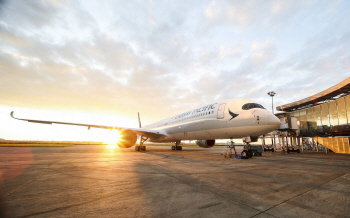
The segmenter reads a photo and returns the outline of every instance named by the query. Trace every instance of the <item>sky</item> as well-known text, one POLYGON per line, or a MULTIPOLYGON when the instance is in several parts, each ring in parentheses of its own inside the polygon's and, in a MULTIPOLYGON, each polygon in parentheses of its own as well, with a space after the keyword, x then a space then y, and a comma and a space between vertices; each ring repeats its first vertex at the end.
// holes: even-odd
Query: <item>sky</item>
POLYGON ((52 0, 42 1, 23 0, 13 1, 1 0, 0 8, 0 138, 15 140, 57 140, 62 141, 101 140, 111 133, 107 130, 68 126, 35 124, 11 119, 10 112, 15 110, 15 116, 24 118, 131 127, 138 127, 137 112, 140 112, 142 124, 145 125, 207 104, 226 99, 241 98, 255 100, 271 111, 271 97, 266 94, 270 91, 275 91, 274 106, 282 105, 313 95, 338 83, 350 76, 350 1, 215 1, 56 1, 52 0))

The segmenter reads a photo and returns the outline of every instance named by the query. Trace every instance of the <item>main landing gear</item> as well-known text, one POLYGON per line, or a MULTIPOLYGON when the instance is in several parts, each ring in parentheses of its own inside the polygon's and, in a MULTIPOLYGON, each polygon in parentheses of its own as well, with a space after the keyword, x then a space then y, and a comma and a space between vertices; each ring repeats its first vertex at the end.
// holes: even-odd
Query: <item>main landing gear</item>
POLYGON ((172 146, 172 150, 182 150, 182 146, 179 146, 181 141, 176 141, 175 144, 175 146, 172 146))
POLYGON ((146 140, 147 142, 148 137, 144 136, 141 136, 140 141, 140 145, 135 145, 135 150, 138 151, 146 151, 146 146, 143 145, 146 140))

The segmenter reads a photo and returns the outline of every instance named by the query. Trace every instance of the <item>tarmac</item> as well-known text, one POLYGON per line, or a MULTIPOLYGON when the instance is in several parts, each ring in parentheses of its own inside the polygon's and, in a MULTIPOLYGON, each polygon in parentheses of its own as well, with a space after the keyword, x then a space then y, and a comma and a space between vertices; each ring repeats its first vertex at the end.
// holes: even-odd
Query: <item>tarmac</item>
POLYGON ((147 152, 136 152, 133 147, 128 149, 110 148, 104 146, 79 145, 70 147, 50 147, 14 148, 0 147, 0 217, 192 217, 254 217, 258 218, 283 217, 350 217, 350 155, 330 153, 304 152, 300 153, 266 152, 262 156, 248 159, 225 158, 222 154, 222 147, 205 148, 184 147, 182 151, 172 151, 171 147, 147 145, 147 152))

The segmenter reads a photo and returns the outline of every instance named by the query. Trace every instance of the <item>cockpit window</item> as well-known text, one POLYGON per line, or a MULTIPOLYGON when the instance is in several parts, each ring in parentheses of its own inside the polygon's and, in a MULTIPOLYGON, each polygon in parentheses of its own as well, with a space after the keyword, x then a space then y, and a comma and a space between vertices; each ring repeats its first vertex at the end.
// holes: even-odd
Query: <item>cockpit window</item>
POLYGON ((258 108, 265 109, 262 105, 258 104, 256 104, 254 105, 258 108))
POLYGON ((242 108, 244 110, 248 110, 254 108, 258 108, 265 109, 262 105, 255 103, 247 103, 243 105, 242 108))

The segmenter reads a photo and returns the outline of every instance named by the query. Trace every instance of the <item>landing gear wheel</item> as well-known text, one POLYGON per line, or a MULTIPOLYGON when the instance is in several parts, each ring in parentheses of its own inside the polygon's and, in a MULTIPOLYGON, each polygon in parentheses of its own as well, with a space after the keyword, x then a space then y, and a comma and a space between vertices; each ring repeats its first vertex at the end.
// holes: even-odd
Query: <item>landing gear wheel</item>
POLYGON ((182 150, 182 146, 172 146, 172 150, 182 150))
POLYGON ((248 151, 247 150, 243 150, 241 154, 241 158, 244 159, 248 159, 249 157, 250 156, 248 151))
POLYGON ((138 151, 140 150, 140 147, 137 145, 135 145, 135 150, 138 151))
POLYGON ((146 146, 140 146, 140 151, 146 151, 146 146))
POLYGON ((249 156, 249 158, 252 158, 253 156, 253 152, 249 150, 248 152, 249 156))
POLYGON ((182 150, 182 146, 178 146, 180 145, 181 141, 176 141, 175 144, 175 146, 172 146, 172 150, 182 150))

